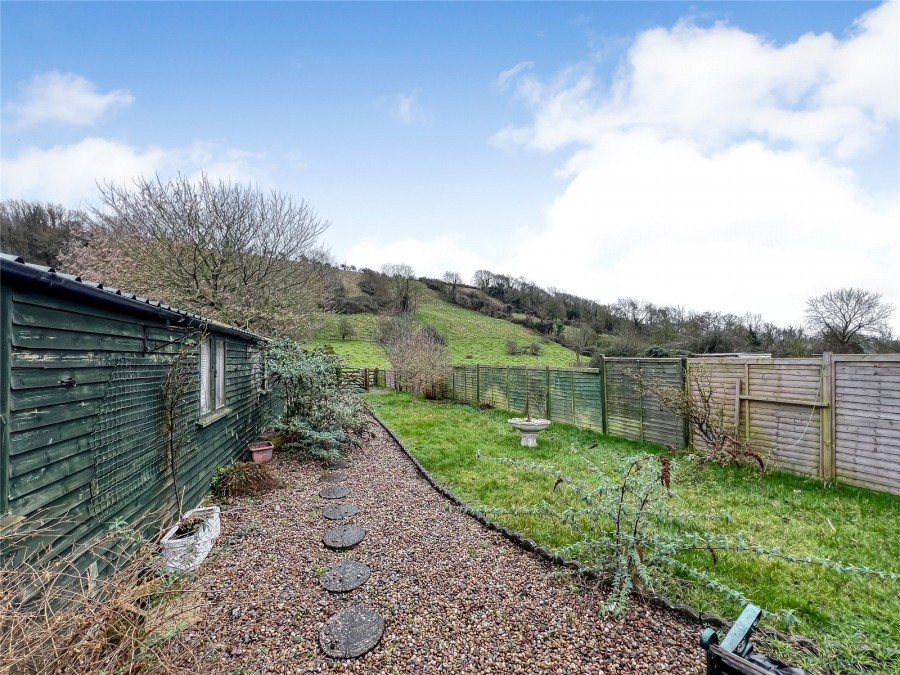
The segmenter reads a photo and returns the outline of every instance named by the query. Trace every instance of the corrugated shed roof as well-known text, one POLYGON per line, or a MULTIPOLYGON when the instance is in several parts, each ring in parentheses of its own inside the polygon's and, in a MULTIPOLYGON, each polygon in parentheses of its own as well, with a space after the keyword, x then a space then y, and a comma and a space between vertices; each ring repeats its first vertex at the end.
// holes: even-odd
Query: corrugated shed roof
POLYGON ((78 276, 57 271, 55 268, 25 262, 20 256, 0 252, 0 258, 3 262, 19 265, 57 280, 61 280, 73 285, 73 289, 80 287, 102 291, 111 295, 129 300, 139 305, 160 309, 180 315, 194 321, 202 322, 211 326, 216 326, 240 333, 251 339, 266 339, 261 336, 240 328, 209 319, 201 315, 174 307, 157 300, 148 299, 136 294, 111 286, 107 286, 98 281, 85 280, 78 276))

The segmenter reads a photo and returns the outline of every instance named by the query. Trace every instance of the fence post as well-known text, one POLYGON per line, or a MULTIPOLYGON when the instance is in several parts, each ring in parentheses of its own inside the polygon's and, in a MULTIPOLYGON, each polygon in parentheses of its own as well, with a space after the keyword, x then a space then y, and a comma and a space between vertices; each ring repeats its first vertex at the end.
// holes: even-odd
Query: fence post
MULTIPOLYGON (((639 382, 637 386, 638 391, 639 407, 640 414, 639 421, 639 434, 641 442, 645 440, 644 435, 644 392, 643 385, 639 382)), ((637 362, 639 376, 642 375, 642 361, 639 358, 637 362)))
POLYGON ((369 389, 369 372, 368 368, 364 368, 364 388, 367 392, 369 389))
MULTIPOLYGON (((570 369, 571 404, 572 410, 572 421, 573 427, 576 423, 576 415, 575 386, 575 371, 570 369)), ((548 387, 548 397, 549 395, 549 385, 548 387)))
POLYGON ((476 364, 476 399, 475 404, 476 406, 480 404, 482 400, 480 390, 480 364, 476 364))
POLYGON ((545 408, 547 417, 547 419, 551 419, 551 404, 550 381, 550 371, 549 365, 545 367, 545 386, 546 390, 545 394, 546 402, 545 408))
POLYGON ((600 361, 600 365, 598 371, 599 388, 601 415, 601 431, 604 435, 608 435, 607 412, 606 389, 606 370, 605 355, 601 354, 599 357, 600 361))
POLYGON ((510 367, 508 364, 505 369, 506 371, 506 409, 507 411, 511 410, 510 398, 509 389, 509 377, 510 367))
MULTIPOLYGON (((682 386, 687 396, 692 396, 690 380, 690 366, 687 358, 682 357, 681 360, 682 386)), ((692 432, 690 422, 683 418, 683 442, 685 450, 691 446, 691 434, 692 432)))
POLYGON ((821 381, 820 436, 820 473, 823 480, 834 482, 836 475, 836 462, 834 438, 834 419, 835 415, 834 406, 835 399, 834 392, 834 374, 835 366, 832 352, 824 352, 822 356, 821 381))

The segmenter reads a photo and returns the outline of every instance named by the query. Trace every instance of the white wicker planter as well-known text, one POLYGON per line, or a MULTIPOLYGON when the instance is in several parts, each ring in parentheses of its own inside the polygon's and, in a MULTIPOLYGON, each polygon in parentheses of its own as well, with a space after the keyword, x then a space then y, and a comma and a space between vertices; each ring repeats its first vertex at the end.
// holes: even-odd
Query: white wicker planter
POLYGON ((220 510, 219 506, 213 506, 190 510, 184 514, 184 518, 201 515, 205 521, 199 530, 193 534, 186 537, 174 538, 178 528, 177 524, 168 530, 161 540, 162 553, 164 561, 170 570, 180 572, 191 572, 198 568, 212 549, 215 540, 221 533, 220 510))

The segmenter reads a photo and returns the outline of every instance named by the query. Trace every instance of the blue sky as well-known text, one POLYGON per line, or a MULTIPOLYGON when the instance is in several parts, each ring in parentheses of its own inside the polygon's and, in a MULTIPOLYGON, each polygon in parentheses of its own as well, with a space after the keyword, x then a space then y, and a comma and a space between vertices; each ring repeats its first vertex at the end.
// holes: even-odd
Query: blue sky
POLYGON ((76 208, 95 201, 97 180, 125 181, 138 174, 209 173, 306 198, 333 224, 324 239, 337 261, 376 267, 386 262, 406 262, 428 276, 487 267, 607 302, 626 296, 699 309, 758 313, 781 324, 800 322, 806 297, 849 284, 875 290, 900 307, 900 90, 897 4, 855 2, 659 3, 1 3, 2 197, 53 200, 76 208))

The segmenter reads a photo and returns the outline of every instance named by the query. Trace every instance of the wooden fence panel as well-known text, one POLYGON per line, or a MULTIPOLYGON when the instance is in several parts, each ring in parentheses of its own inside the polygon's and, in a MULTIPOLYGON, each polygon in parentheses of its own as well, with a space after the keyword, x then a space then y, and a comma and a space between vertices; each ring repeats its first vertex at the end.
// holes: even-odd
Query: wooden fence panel
POLYGON ((635 372, 662 382, 677 389, 684 388, 681 359, 606 359, 607 428, 610 434, 636 440, 642 440, 660 444, 670 444, 683 449, 685 442, 684 423, 681 419, 660 406, 656 398, 643 391, 630 373, 635 372))
MULTIPOLYGON (((775 462, 783 468, 805 475, 819 476, 822 470, 822 410, 828 411, 828 403, 823 401, 823 359, 777 359, 695 358, 689 360, 696 395, 697 376, 711 388, 724 425, 736 429, 738 437, 766 453, 770 453, 775 462)), ((693 443, 700 446, 704 440, 694 433, 693 443)))
POLYGON ((835 465, 836 477, 840 482, 900 494, 900 357, 892 354, 889 358, 877 359, 863 357, 835 356, 834 372, 835 428, 835 465))

